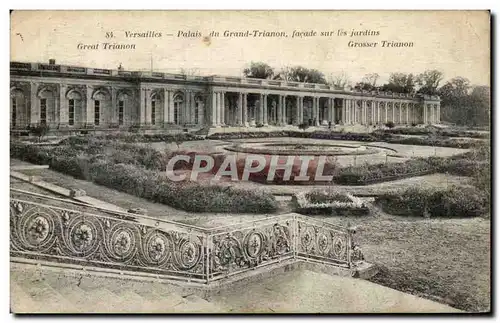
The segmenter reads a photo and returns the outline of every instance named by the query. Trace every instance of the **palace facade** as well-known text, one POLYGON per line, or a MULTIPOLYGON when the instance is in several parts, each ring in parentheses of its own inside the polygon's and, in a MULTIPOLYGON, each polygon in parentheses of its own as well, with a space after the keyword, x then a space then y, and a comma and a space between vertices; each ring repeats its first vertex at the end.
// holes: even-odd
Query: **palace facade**
POLYGON ((360 92, 337 89, 329 85, 234 77, 210 76, 193 76, 154 72, 115 70, 59 65, 53 60, 47 63, 10 62, 11 85, 10 92, 11 130, 25 130, 28 125, 47 124, 52 130, 107 129, 127 129, 131 127, 150 129, 198 128, 227 126, 250 127, 295 125, 306 123, 315 126, 340 125, 381 125, 391 121, 398 125, 440 123, 440 99, 436 96, 420 96, 383 92, 360 92))

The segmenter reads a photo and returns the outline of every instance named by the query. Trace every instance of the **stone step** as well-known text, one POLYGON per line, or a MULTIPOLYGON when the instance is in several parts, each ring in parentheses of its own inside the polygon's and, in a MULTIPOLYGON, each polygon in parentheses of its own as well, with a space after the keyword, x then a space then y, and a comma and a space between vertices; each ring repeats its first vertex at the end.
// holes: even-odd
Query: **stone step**
POLYGON ((34 313, 73 313, 78 309, 73 304, 42 280, 36 278, 33 280, 27 279, 23 281, 17 281, 18 283, 25 292, 34 302, 39 303, 35 310, 29 312, 34 313))
POLYGON ((20 314, 21 313, 31 313, 34 311, 40 311, 39 304, 32 299, 16 282, 10 281, 10 308, 12 313, 20 314))

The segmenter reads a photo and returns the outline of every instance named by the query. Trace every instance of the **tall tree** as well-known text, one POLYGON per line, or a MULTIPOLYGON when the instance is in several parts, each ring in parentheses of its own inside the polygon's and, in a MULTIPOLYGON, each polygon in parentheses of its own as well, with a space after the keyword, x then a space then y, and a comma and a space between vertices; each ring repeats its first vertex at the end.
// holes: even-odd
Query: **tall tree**
POLYGON ((389 79, 388 83, 384 84, 380 89, 383 91, 388 91, 402 93, 413 93, 415 90, 415 78, 413 74, 397 73, 391 73, 389 79))
POLYGON ((350 83, 350 79, 348 75, 345 71, 342 71, 341 73, 335 74, 332 73, 329 77, 329 84, 335 87, 335 88, 342 89, 346 88, 350 83))
POLYGON ((243 73, 246 77, 264 79, 270 79, 274 76, 274 72, 273 68, 269 65, 263 62, 251 62, 250 67, 243 69, 243 73))
POLYGON ((443 72, 436 70, 426 70, 425 72, 418 75, 417 78, 417 83, 420 87, 418 93, 428 94, 429 95, 433 95, 437 94, 439 85, 443 78, 443 72))
POLYGON ((327 84, 325 77, 323 73, 315 69, 310 69, 300 66, 295 66, 291 67, 284 67, 280 73, 276 78, 279 79, 289 81, 308 83, 316 83, 327 84))
POLYGON ((489 87, 472 87, 468 79, 461 77, 455 77, 447 82, 439 89, 438 93, 441 98, 441 102, 442 120, 461 125, 484 125, 489 123, 490 104, 489 91, 489 87))
POLYGON ((370 85, 374 88, 377 86, 377 82, 379 78, 380 77, 378 73, 371 73, 365 75, 362 80, 361 83, 369 84, 370 85))

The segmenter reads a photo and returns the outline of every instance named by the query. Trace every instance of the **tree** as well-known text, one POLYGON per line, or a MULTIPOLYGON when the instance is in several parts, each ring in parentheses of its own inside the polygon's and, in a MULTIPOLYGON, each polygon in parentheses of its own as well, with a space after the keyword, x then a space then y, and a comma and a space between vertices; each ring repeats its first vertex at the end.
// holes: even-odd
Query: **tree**
POLYGON ((272 67, 267 64, 263 62, 251 62, 249 68, 245 68, 243 71, 244 76, 247 77, 252 78, 267 79, 271 79, 274 75, 274 71, 272 67))
POLYGON ((310 69, 300 66, 296 66, 292 67, 284 67, 280 73, 276 78, 281 80, 298 82, 309 83, 314 83, 327 84, 325 77, 323 73, 315 69, 310 69))
POLYGON ((361 82, 362 83, 368 84, 372 86, 374 88, 376 88, 378 79, 380 77, 378 73, 373 73, 369 74, 366 74, 363 78, 361 82))
POLYGON ((391 73, 388 83, 383 85, 380 89, 383 91, 389 91, 399 93, 415 93, 415 78, 413 74, 397 73, 391 73))
POLYGON ((358 82, 354 87, 355 90, 360 91, 373 91, 377 89, 378 88, 369 83, 363 82, 358 82))
POLYGON ((199 70, 195 68, 187 69, 189 68, 180 68, 180 72, 179 74, 187 76, 195 76, 199 75, 199 70))
POLYGON ((433 95, 437 94, 438 90, 439 84, 443 78, 443 72, 436 70, 426 70, 425 72, 418 75, 416 81, 420 87, 418 93, 433 95))
POLYGON ((329 77, 329 84, 336 88, 340 89, 344 89, 346 86, 350 84, 350 80, 348 74, 344 71, 343 71, 335 75, 333 74, 332 73, 329 77))
POLYGON ((491 107, 490 96, 490 87, 486 86, 472 86, 467 78, 460 77, 455 77, 443 85, 438 92, 441 98, 441 102, 442 120, 457 124, 473 126, 482 125, 488 125, 490 121, 490 111, 491 107))

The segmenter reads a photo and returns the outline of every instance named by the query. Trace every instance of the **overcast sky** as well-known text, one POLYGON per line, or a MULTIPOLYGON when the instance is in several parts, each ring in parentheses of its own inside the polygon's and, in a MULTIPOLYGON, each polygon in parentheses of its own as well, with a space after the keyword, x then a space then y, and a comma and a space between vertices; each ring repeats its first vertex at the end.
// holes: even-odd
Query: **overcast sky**
POLYGON ((320 70, 327 76, 346 72, 354 83, 368 73, 379 73, 383 84, 391 72, 420 73, 427 69, 437 69, 443 72, 446 80, 459 76, 467 77, 474 85, 490 85, 490 24, 488 12, 482 11, 399 11, 246 11, 232 12, 210 11, 201 12, 169 11, 83 11, 14 11, 11 15, 11 61, 48 62, 49 58, 54 58, 61 64, 114 69, 121 63, 126 70, 150 70, 152 57, 154 71, 179 72, 182 67, 202 75, 215 74, 240 76, 243 69, 252 61, 263 61, 278 69, 284 66, 300 65, 320 70), (222 37, 225 30, 234 31, 281 31, 287 33, 289 37, 275 38, 234 38, 222 37), (220 32, 221 37, 211 37, 208 41, 202 37, 177 38, 178 30, 183 31, 199 32, 205 37, 212 30, 220 32), (102 50, 104 42, 137 45, 135 50, 102 50), (162 37, 152 38, 126 38, 125 31, 140 33, 154 32, 162 33, 162 37), (382 41, 413 42, 414 46, 406 48, 381 48, 382 41), (314 30, 319 34, 314 37, 292 38, 293 30, 304 32, 314 30), (349 41, 377 43, 377 47, 360 48, 348 47, 349 41), (350 36, 352 30, 378 32, 379 36, 350 36), (92 45, 99 43, 100 50, 78 50, 78 44, 92 45), (338 29, 346 30, 348 36, 338 36, 338 29), (318 36, 321 32, 333 32, 334 36, 318 36), (110 40, 105 37, 106 32, 113 32, 114 38, 110 40))

